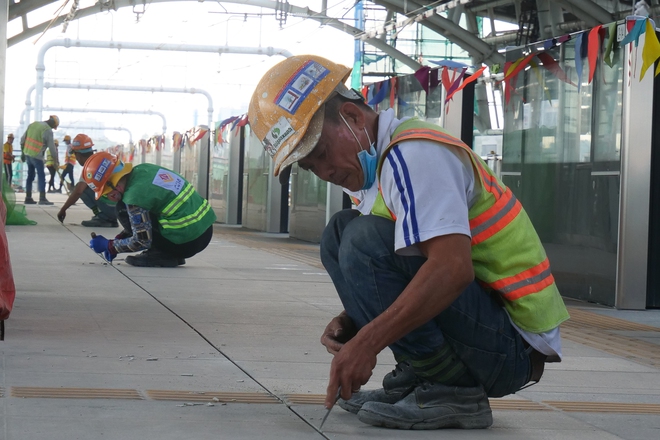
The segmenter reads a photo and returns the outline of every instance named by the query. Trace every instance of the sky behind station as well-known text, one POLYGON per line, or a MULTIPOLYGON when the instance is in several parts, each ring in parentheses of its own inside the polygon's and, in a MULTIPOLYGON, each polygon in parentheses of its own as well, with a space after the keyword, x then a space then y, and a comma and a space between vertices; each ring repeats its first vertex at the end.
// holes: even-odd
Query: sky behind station
MULTIPOLYGON (((5 95, 5 132, 17 130, 29 87, 36 83, 37 54, 45 41, 62 38, 123 42, 140 42, 213 46, 270 47, 285 49, 295 55, 309 53, 319 55, 348 66, 353 64, 354 40, 350 35, 315 21, 289 16, 281 28, 273 10, 222 2, 181 1, 147 4, 138 21, 134 10, 127 8, 97 14, 72 21, 64 34, 61 26, 52 28, 40 37, 32 37, 7 49, 5 95)), ((204 89, 213 97, 213 121, 245 113, 251 96, 258 81, 269 68, 285 58, 273 56, 184 52, 53 47, 45 53, 45 82, 140 86, 174 88, 204 89)), ((161 93, 49 88, 44 90, 44 107, 56 107, 145 111, 150 110, 162 113, 166 116, 168 137, 174 131, 184 132, 197 124, 208 124, 208 101, 202 94, 161 93)), ((132 132, 134 142, 143 137, 162 133, 163 119, 154 115, 55 112, 44 109, 42 120, 50 113, 58 114, 62 125, 101 122, 107 127, 126 127, 132 132)), ((353 18, 353 0, 331 0, 328 4, 328 16, 353 18)), ((63 0, 42 9, 27 17, 31 26, 52 18, 54 13, 62 4, 63 0)), ((120 144, 128 141, 128 133, 107 130, 102 134, 120 144)), ((301 0, 294 5, 319 11, 321 0, 309 1, 301 0)), ((20 30, 20 18, 8 23, 8 38, 20 30)), ((59 140, 66 134, 76 135, 68 130, 60 129, 54 133, 59 140)), ((80 9, 92 5, 94 0, 80 0, 80 9)))

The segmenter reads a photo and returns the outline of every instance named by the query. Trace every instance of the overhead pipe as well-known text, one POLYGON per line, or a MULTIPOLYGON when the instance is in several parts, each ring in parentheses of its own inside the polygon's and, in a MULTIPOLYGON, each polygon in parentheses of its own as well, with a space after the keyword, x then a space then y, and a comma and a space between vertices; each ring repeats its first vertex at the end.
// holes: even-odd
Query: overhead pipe
POLYGON ((132 144, 133 140, 132 132, 128 129, 124 127, 108 127, 89 125, 60 125, 57 129, 82 129, 99 130, 122 131, 126 131, 129 135, 129 143, 132 144))
POLYGON ((150 92, 179 93, 202 94, 208 99, 208 118, 209 128, 212 127, 213 107, 212 97, 208 91, 202 89, 190 88, 153 87, 147 86, 136 86, 114 85, 95 84, 55 83, 47 82, 43 84, 43 88, 56 88, 79 89, 86 89, 107 90, 114 91, 118 90, 129 91, 143 91, 150 92))
MULTIPOLYGON (((39 120, 42 116, 45 63, 44 61, 46 52, 51 48, 58 46, 68 48, 74 47, 95 48, 118 49, 116 50, 127 49, 160 51, 178 51, 183 52, 226 53, 261 55, 273 56, 274 55, 280 55, 288 58, 294 55, 286 49, 269 47, 213 46, 178 44, 129 42, 82 40, 74 40, 66 38, 64 39, 57 39, 46 42, 39 50, 36 68, 37 72, 35 106, 35 120, 39 120)), ((212 108, 210 108, 209 128, 212 122, 212 108)))
POLYGON ((106 109, 82 108, 55 107, 47 106, 43 109, 49 112, 52 111, 66 112, 87 113, 95 113, 118 114, 141 114, 159 116, 162 120, 163 125, 162 129, 164 134, 167 130, 167 127, 165 115, 163 113, 151 110, 134 110, 106 109))

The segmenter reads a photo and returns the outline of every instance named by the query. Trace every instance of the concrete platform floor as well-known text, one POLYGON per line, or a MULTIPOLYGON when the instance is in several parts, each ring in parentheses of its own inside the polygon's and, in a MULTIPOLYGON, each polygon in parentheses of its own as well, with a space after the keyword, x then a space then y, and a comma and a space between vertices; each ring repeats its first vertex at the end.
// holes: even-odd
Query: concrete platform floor
MULTIPOLYGON (((211 246, 179 268, 137 268, 124 264, 122 255, 110 266, 88 248, 91 229, 79 225, 92 214, 80 203, 71 208, 63 225, 55 217, 66 196, 49 194, 55 206, 27 206, 28 217, 39 222, 34 226, 7 226, 17 296, 14 309, 6 324, 5 341, 0 342, 0 439, 14 440, 131 439, 344 439, 366 438, 393 439, 519 439, 636 440, 660 438, 660 311, 620 311, 569 301, 572 319, 563 326, 565 360, 559 364, 549 364, 541 383, 504 399, 492 399, 494 426, 483 431, 396 431, 366 426, 338 407, 333 410, 321 434, 317 428, 325 411, 321 405, 331 358, 318 341, 324 326, 342 308, 330 281, 318 260, 318 246, 290 239, 286 235, 266 234, 218 224, 211 246)), ((371 381, 365 388, 376 388, 395 363, 390 353, 382 353, 371 381)), ((95 233, 113 237, 120 229, 96 229, 95 233)))

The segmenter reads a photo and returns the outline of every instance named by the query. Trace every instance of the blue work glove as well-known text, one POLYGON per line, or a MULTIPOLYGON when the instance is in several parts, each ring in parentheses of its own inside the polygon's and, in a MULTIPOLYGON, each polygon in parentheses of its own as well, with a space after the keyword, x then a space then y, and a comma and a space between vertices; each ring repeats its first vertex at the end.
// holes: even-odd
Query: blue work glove
POLYGON ((102 253, 107 261, 110 262, 115 258, 116 254, 112 252, 110 246, 113 240, 109 240, 102 236, 94 236, 90 241, 90 247, 97 253, 102 253))

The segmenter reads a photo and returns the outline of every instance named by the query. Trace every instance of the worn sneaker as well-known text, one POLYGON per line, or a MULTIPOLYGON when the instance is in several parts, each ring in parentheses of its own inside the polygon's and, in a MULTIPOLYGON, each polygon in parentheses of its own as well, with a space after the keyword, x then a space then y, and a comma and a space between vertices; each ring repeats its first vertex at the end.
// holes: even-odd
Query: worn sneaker
POLYGON ((379 402, 389 404, 397 402, 403 398, 413 390, 418 381, 412 367, 407 361, 402 361, 397 364, 394 370, 386 375, 383 380, 383 388, 375 390, 371 390, 359 391, 352 395, 351 399, 345 400, 340 398, 337 403, 342 409, 352 413, 357 414, 366 402, 379 402))
POLYGON ((26 197, 24 201, 24 204, 36 204, 37 202, 31 197, 26 197))
POLYGON ((393 404, 377 402, 366 402, 358 413, 359 420, 370 425, 388 428, 422 430, 449 428, 474 429, 483 429, 493 425, 492 413, 486 393, 482 387, 459 387, 427 382, 416 387, 414 391, 401 400, 393 404))
POLYGON ((118 227, 118 223, 116 220, 110 221, 102 219, 95 215, 89 220, 82 221, 80 225, 87 227, 118 227))
POLYGON ((130 255, 125 258, 126 263, 133 266, 144 267, 176 267, 181 264, 180 259, 156 250, 149 249, 137 255, 130 255))

